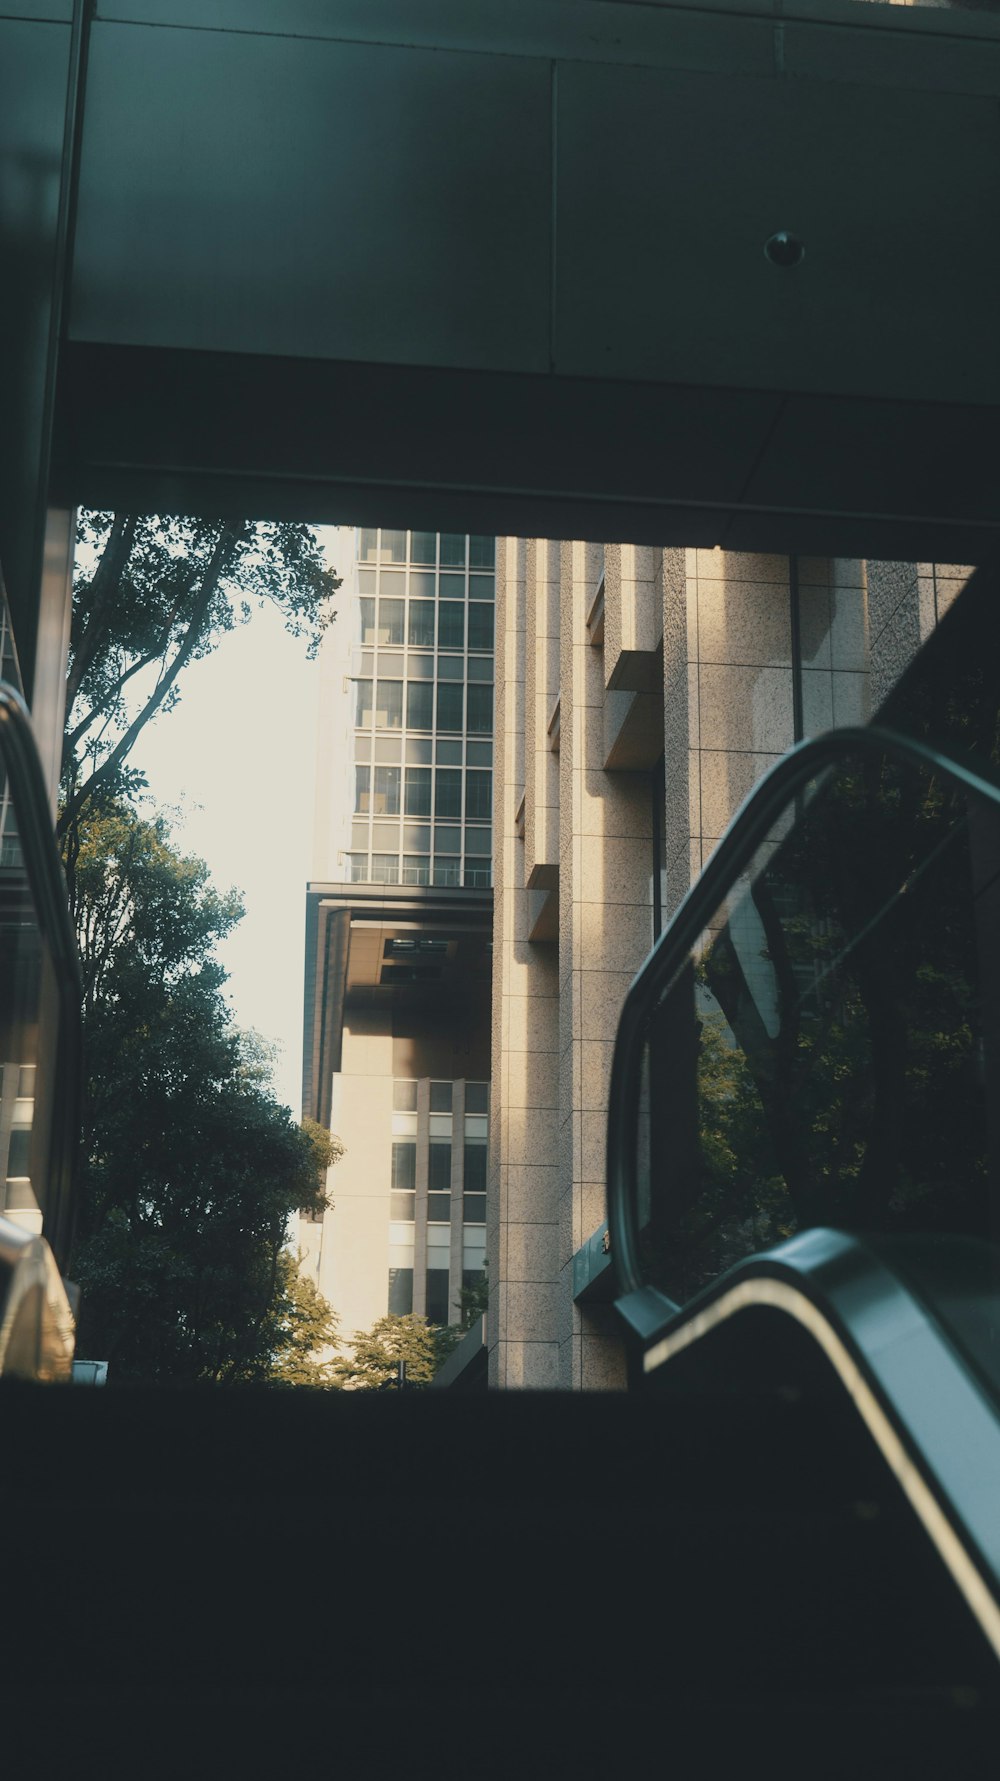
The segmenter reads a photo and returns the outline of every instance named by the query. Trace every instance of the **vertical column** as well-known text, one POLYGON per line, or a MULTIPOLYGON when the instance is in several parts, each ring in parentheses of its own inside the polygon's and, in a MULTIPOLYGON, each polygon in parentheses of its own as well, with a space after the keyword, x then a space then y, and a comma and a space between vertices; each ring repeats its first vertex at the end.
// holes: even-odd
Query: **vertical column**
POLYGON ((488 1334, 491 1384, 503 1387, 551 1387, 557 1383, 555 1242, 558 1207, 558 984, 556 947, 528 939, 528 892, 519 816, 524 798, 526 755, 523 743, 526 704, 525 549, 517 540, 499 542, 497 566, 497 704, 495 761, 495 873, 492 1074, 494 1084, 487 1231, 490 1295, 488 1334))
POLYGON ((956 597, 972 570, 968 566, 882 561, 869 561, 866 565, 871 649, 871 705, 876 711, 956 597))

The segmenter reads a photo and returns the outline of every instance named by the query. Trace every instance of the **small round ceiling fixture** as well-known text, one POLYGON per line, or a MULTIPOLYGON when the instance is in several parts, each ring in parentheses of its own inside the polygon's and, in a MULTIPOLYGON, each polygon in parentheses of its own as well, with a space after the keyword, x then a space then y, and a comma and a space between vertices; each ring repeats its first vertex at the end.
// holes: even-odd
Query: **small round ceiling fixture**
POLYGON ((789 232, 782 230, 772 235, 764 245, 764 255, 773 265, 783 268, 788 268, 800 264, 805 255, 805 247, 801 240, 789 232))

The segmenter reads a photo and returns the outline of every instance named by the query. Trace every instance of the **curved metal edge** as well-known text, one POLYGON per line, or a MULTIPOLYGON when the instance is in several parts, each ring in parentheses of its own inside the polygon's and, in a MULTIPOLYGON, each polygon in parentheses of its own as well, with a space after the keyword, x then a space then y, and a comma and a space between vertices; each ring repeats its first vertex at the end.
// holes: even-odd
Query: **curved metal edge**
POLYGON ((942 773, 969 792, 1000 808, 1000 788, 975 770, 919 740, 876 726, 843 728, 800 743, 771 768, 750 791, 704 869, 685 896, 629 988, 622 1009, 612 1061, 608 1105, 606 1175, 611 1252, 621 1293, 635 1292, 645 1285, 638 1266, 630 1193, 634 1159, 628 1136, 635 1132, 640 1090, 639 1075, 643 1028, 652 1004, 679 970, 714 912, 790 800, 822 769, 855 755, 892 755, 902 761, 942 773))
POLYGON ((7 1275, 0 1314, 0 1378, 14 1377, 36 1383, 71 1382, 75 1336, 75 1323, 62 1280, 49 1243, 0 1216, 0 1277, 7 1275))
POLYGON ((18 815, 19 833, 26 874, 41 933, 52 961, 60 1007, 60 1027, 53 1101, 55 1120, 50 1151, 50 1179, 46 1186, 45 1216, 49 1219, 55 1248, 62 1259, 69 1243, 72 1185, 82 1089, 82 983, 76 939, 67 901, 65 880, 49 812, 48 797, 27 705, 17 689, 0 680, 0 754, 18 815))
POLYGON ((805 1329, 823 1351, 998 1659, 1000 1655, 1000 1427, 995 1410, 940 1328, 894 1273, 856 1238, 820 1227, 738 1265, 649 1343, 641 1362, 647 1376, 742 1312, 767 1307, 789 1316, 805 1329))

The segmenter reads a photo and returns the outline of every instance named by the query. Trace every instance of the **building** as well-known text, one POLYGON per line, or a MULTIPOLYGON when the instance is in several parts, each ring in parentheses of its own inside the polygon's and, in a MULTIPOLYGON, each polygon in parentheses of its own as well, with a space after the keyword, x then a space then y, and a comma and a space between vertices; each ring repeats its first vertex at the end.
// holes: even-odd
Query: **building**
POLYGON ((489 1099, 494 618, 494 539, 462 534, 340 528, 333 551, 343 582, 338 618, 323 644, 314 877, 308 886, 303 1108, 338 1135, 346 1151, 330 1176, 335 1205, 322 1220, 301 1226, 302 1262, 339 1314, 345 1337, 388 1312, 417 1312, 438 1323, 458 1322, 460 1292, 482 1278, 485 1257, 487 1133, 489 1099))
POLYGON ((491 1292, 488 1326, 490 1382, 500 1387, 603 1389, 624 1383, 618 1325, 599 1299, 605 1213, 605 1131, 611 1053, 621 1007, 632 977, 757 778, 795 742, 834 727, 867 722, 959 592, 970 571, 958 566, 509 539, 498 546, 493 1099, 488 1246, 491 1292))

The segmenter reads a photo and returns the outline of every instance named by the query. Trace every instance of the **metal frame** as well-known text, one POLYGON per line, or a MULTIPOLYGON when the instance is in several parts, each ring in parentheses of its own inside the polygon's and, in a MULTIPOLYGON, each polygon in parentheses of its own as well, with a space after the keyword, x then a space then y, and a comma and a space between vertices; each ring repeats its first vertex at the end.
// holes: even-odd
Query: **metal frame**
MULTIPOLYGON (((646 1021, 656 1001, 680 969, 711 917, 793 796, 822 770, 848 757, 889 755, 948 776, 953 782, 1000 809, 1000 788, 976 771, 922 741, 877 726, 845 728, 801 743, 784 756, 761 780, 747 798, 702 873, 683 900, 630 987, 621 1013, 612 1064, 607 1122, 607 1192, 612 1254, 620 1291, 624 1294, 655 1290, 645 1287, 638 1265, 633 1214, 641 1051, 646 1021)), ((672 1302, 657 1294, 665 1307, 672 1302)))
POLYGON ((0 680, 0 754, 17 814, 24 866, 40 930, 52 961, 60 1007, 60 1027, 53 1088, 53 1119, 44 1207, 46 1236, 61 1267, 65 1268, 71 1236, 73 1175, 78 1133, 82 1077, 82 982, 75 936, 67 902, 65 881, 54 836, 47 792, 28 709, 19 691, 0 680))

